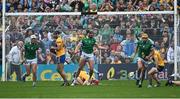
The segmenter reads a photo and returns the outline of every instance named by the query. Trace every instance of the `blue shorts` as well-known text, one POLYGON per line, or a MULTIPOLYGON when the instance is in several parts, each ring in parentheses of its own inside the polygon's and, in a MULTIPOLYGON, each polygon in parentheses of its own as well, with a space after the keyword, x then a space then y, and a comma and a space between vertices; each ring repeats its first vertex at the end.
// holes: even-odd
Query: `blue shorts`
POLYGON ((59 57, 57 57, 57 64, 64 64, 65 62, 66 57, 67 56, 63 55, 59 57))
POLYGON ((158 69, 158 73, 159 72, 163 71, 164 67, 165 66, 158 66, 157 71, 158 69))

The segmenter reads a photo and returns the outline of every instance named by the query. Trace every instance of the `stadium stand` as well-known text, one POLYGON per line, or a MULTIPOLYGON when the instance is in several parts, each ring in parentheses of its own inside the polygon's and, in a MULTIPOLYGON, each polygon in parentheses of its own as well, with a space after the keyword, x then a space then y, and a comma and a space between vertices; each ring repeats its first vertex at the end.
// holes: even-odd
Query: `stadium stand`
MULTIPOLYGON (((173 2, 174 0, 133 0, 92 0, 6 0, 6 11, 9 12, 70 12, 74 11, 85 12, 108 11, 164 11, 164 10, 168 11, 173 10, 173 2)), ((2 9, 2 4, 0 4, 0 9, 2 9)))
MULTIPOLYGON (((89 29, 93 30, 96 34, 96 38, 98 43, 102 44, 104 46, 109 46, 109 50, 102 50, 102 63, 106 63, 107 60, 114 61, 114 56, 118 56, 122 63, 127 62, 129 58, 132 54, 134 52, 136 43, 136 36, 139 36, 142 31, 148 34, 155 43, 155 47, 161 51, 164 55, 164 59, 166 60, 166 55, 169 45, 172 40, 173 34, 173 15, 153 15, 149 14, 147 15, 131 15, 127 16, 123 15, 113 15, 109 16, 105 15, 97 16, 99 15, 94 15, 72 16, 30 16, 32 17, 25 16, 21 16, 5 17, 12 22, 11 23, 10 27, 6 34, 6 52, 8 53, 12 46, 14 46, 18 40, 22 40, 28 43, 30 39, 30 35, 34 34, 38 36, 39 42, 41 46, 41 51, 39 51, 43 53, 44 58, 51 57, 46 55, 49 50, 52 40, 52 34, 59 30, 61 36, 66 40, 66 45, 69 50, 72 50, 76 46, 80 39, 86 35, 86 30, 89 29)), ((97 51, 96 56, 97 61, 99 64, 100 58, 99 54, 97 51)), ((47 62, 38 61, 41 63, 45 63, 47 62)), ((54 59, 52 57, 46 59, 54 59)), ((47 63, 55 63, 53 61, 47 63)))

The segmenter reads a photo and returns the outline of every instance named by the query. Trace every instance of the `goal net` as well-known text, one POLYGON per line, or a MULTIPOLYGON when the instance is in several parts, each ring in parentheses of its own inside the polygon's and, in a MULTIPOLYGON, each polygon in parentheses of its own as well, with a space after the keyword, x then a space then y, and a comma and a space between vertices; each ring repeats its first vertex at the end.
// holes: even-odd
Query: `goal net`
MULTIPOLYGON (((6 13, 5 22, 6 22, 5 35, 5 45, 6 65, 4 66, 5 74, 3 74, 4 80, 12 80, 12 76, 14 76, 12 72, 13 68, 9 65, 8 60, 8 56, 10 51, 13 46, 16 46, 18 41, 22 41, 25 43, 30 42, 30 36, 33 34, 37 36, 42 50, 37 50, 43 54, 43 60, 40 56, 38 60, 39 64, 51 64, 55 63, 53 57, 49 57, 53 60, 48 60, 49 56, 47 54, 49 50, 50 43, 53 39, 53 34, 58 31, 60 36, 65 40, 67 49, 72 51, 76 47, 80 39, 86 36, 88 30, 94 31, 97 43, 103 46, 109 47, 109 50, 100 50, 95 53, 96 64, 111 64, 117 60, 121 62, 126 64, 130 63, 129 57, 134 53, 137 40, 142 32, 149 34, 149 38, 153 40, 156 49, 160 51, 164 60, 168 64, 176 64, 172 55, 168 56, 168 50, 173 47, 174 43, 178 44, 176 52, 179 48, 180 43, 179 36, 179 30, 176 31, 178 35, 175 37, 174 25, 174 15, 173 11, 151 11, 149 12, 99 12, 95 15, 84 15, 78 12, 78 13, 71 12, 65 13, 6 13), (174 38, 178 42, 175 42, 174 38)), ((169 75, 174 73, 178 74, 180 70, 179 69, 180 66, 178 61, 178 64, 172 71, 173 72, 168 73, 169 75)), ((180 54, 177 52, 177 56, 180 54)))

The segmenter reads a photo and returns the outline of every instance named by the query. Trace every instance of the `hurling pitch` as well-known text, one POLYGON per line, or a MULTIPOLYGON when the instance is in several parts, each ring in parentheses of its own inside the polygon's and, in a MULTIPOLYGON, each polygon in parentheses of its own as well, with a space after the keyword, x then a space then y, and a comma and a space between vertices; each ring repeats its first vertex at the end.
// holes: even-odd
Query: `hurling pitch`
POLYGON ((148 83, 146 82, 148 81, 144 81, 143 86, 142 88, 138 88, 135 84, 135 80, 102 80, 98 86, 94 85, 88 86, 79 86, 81 85, 73 86, 68 86, 64 87, 60 86, 63 82, 53 81, 41 81, 37 82, 37 86, 36 87, 32 87, 32 82, 0 82, 0 98, 180 98, 180 87, 176 86, 170 87, 166 87, 165 85, 165 81, 161 81, 161 87, 157 87, 147 88, 148 83))

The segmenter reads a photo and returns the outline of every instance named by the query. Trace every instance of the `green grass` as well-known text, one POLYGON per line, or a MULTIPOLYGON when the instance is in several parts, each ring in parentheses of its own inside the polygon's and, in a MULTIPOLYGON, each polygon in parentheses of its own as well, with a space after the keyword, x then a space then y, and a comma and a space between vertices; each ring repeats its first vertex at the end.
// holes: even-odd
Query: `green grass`
POLYGON ((50 82, 52 81, 46 82, 37 82, 37 86, 33 88, 32 86, 32 82, 0 82, 0 98, 25 98, 29 97, 38 98, 45 97, 49 98, 52 97, 57 98, 61 97, 78 98, 105 98, 103 97, 110 98, 119 98, 117 97, 125 98, 123 97, 131 98, 138 97, 145 98, 149 98, 153 97, 158 98, 180 98, 180 88, 176 86, 172 87, 165 87, 164 84, 166 82, 162 82, 162 86, 158 88, 147 88, 147 83, 145 80, 144 86, 141 88, 137 88, 137 86, 135 86, 135 81, 125 80, 126 81, 119 80, 115 80, 117 81, 101 81, 101 84, 98 86, 74 86, 62 87, 59 85, 63 82, 50 82))

